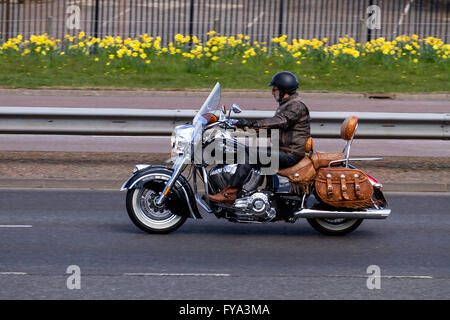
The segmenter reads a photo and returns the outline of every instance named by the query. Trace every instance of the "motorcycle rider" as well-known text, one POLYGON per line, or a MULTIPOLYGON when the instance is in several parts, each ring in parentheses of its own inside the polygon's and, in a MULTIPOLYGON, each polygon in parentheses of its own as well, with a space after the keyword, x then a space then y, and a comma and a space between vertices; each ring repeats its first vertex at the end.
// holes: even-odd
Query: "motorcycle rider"
MULTIPOLYGON (((272 94, 279 105, 273 117, 254 121, 245 119, 241 119, 236 123, 236 127, 240 128, 271 129, 280 129, 279 150, 272 150, 269 146, 267 154, 271 156, 278 156, 280 169, 290 167, 296 164, 304 157, 306 142, 310 135, 310 117, 308 108, 302 101, 296 91, 298 87, 298 81, 296 77, 293 73, 286 71, 282 71, 274 75, 268 86, 272 86, 272 94)), ((238 193, 242 187, 243 183, 253 167, 260 165, 258 157, 256 165, 249 164, 248 149, 247 150, 244 164, 238 164, 235 174, 231 178, 229 184, 221 191, 215 195, 208 195, 210 200, 232 204, 236 198, 238 193)))

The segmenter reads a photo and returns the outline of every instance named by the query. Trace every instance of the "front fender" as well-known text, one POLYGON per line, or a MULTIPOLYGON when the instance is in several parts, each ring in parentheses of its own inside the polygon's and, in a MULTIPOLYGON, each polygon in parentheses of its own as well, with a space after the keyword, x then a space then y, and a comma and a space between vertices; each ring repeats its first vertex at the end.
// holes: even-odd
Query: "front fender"
MULTIPOLYGON (((138 188, 142 188, 146 183, 156 178, 161 179, 168 180, 172 176, 173 170, 169 168, 163 166, 155 165, 156 166, 151 165, 134 173, 121 187, 121 191, 126 190, 138 188)), ((180 174, 171 192, 175 192, 180 199, 184 199, 189 210, 189 217, 196 219, 200 219, 202 218, 198 209, 194 194, 190 185, 184 176, 180 174)))
POLYGON ((139 165, 135 167, 139 167, 143 168, 135 172, 133 172, 133 174, 122 186, 120 190, 121 191, 132 189, 138 187, 142 187, 147 173, 153 172, 154 170, 159 169, 172 170, 164 166, 158 165, 139 165))

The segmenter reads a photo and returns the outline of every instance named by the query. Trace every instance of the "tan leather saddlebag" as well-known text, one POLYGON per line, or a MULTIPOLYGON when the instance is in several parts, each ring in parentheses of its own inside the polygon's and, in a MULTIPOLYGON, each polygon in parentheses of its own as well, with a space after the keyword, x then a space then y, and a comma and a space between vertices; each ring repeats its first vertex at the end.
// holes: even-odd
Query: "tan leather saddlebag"
POLYGON ((319 169, 315 178, 315 187, 317 194, 321 200, 325 203, 335 207, 346 208, 363 208, 372 207, 373 204, 371 198, 374 191, 372 186, 366 175, 361 170, 339 167, 328 167, 319 169))

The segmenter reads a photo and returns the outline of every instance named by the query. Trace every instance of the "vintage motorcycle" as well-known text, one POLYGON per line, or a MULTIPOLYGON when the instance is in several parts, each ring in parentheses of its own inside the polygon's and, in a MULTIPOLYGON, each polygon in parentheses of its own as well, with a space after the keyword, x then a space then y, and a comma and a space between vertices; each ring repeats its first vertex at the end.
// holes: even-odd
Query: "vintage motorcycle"
POLYGON ((372 177, 351 165, 349 161, 362 160, 377 160, 381 158, 365 158, 353 159, 349 157, 351 144, 357 125, 357 117, 349 117, 342 123, 341 136, 346 142, 343 152, 329 153, 314 152, 312 138, 308 140, 305 157, 293 167, 278 170, 272 174, 263 174, 259 168, 252 169, 245 181, 242 190, 232 204, 210 201, 207 195, 217 193, 225 187, 236 169, 237 164, 222 163, 211 165, 196 156, 213 144, 219 145, 226 152, 235 152, 237 147, 244 147, 232 133, 236 120, 231 119, 231 112, 240 113, 241 109, 235 103, 226 115, 225 106, 219 107, 221 89, 218 82, 194 118, 192 124, 178 126, 174 129, 171 139, 172 148, 171 159, 174 163, 172 167, 140 164, 136 165, 131 176, 123 185, 121 190, 127 190, 126 207, 129 216, 135 225, 146 232, 154 234, 169 233, 181 227, 187 218, 201 219, 201 210, 232 222, 247 223, 259 223, 283 221, 292 223, 304 217, 315 230, 327 235, 343 235, 353 231, 366 219, 386 219, 391 213, 382 191, 382 185, 372 177), (198 179, 202 180, 204 188, 203 197, 199 193, 198 179), (190 170, 188 178, 183 175, 189 166, 190 170))

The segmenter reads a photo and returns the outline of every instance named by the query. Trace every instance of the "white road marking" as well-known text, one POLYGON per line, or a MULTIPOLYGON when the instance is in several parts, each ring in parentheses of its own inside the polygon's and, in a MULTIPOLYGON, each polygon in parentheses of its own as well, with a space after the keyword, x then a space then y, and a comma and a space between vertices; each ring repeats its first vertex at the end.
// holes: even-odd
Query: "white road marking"
MULTIPOLYGON (((207 277, 230 277, 232 274, 217 274, 209 273, 211 274, 205 273, 124 273, 124 276, 152 276, 157 277, 172 276, 176 276, 180 277, 182 276, 207 277)), ((392 275, 387 275, 385 276, 378 276, 380 278, 395 279, 433 279, 433 276, 415 275, 410 276, 392 275)), ((329 275, 326 277, 339 277, 356 278, 360 278, 377 277, 377 276, 363 275, 329 275)))
POLYGON ((381 278, 396 279, 394 278, 403 279, 433 279, 433 277, 432 276, 424 275, 413 275, 409 276, 395 275, 386 275, 382 276, 370 275, 328 275, 328 277, 346 277, 365 278, 381 278))
POLYGON ((0 272, 0 275, 27 275, 27 273, 23 272, 0 272))
POLYGON ((212 274, 192 273, 126 273, 123 275, 128 276, 201 276, 208 277, 206 276, 215 277, 225 277, 232 276, 229 274, 212 274))
MULTIPOLYGON (((390 276, 379 276, 377 277, 384 278, 400 278, 419 279, 433 279, 433 277, 431 276, 401 276, 394 275, 390 276)), ((369 276, 375 278, 378 276, 369 276)))
POLYGON ((0 225, 0 228, 30 228, 33 226, 31 225, 0 225))

